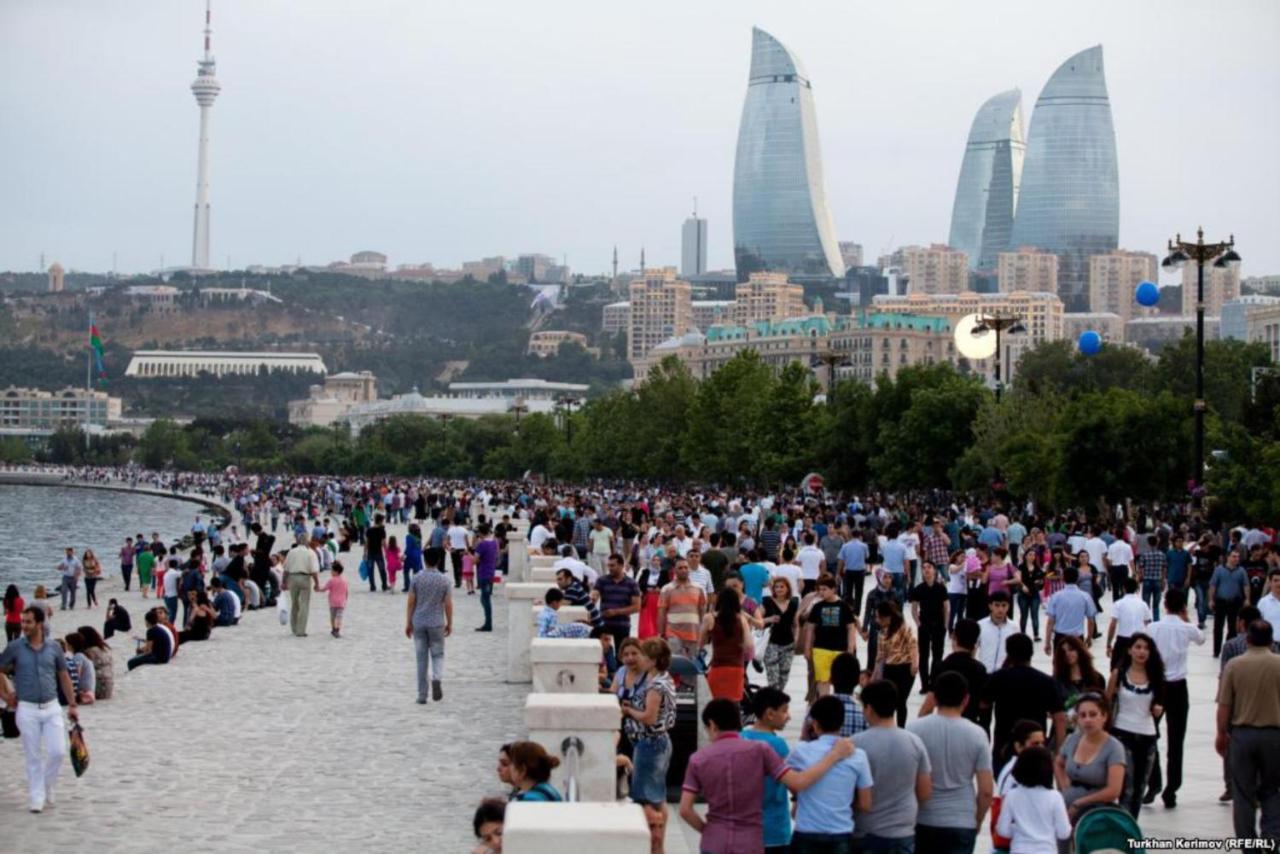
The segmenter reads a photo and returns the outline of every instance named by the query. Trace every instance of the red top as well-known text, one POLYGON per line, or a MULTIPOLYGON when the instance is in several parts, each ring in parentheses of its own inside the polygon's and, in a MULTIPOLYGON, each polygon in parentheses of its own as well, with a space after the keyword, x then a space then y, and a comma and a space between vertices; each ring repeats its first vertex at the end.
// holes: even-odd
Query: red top
POLYGON ((5 624, 20 624, 22 611, 24 610, 24 600, 19 596, 14 600, 13 607, 5 609, 5 624))

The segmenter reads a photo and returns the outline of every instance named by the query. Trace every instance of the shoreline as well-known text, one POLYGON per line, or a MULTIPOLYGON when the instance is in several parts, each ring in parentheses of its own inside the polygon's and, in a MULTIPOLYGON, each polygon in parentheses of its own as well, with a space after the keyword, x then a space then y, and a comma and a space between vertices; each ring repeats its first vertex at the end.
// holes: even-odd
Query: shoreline
POLYGON ((213 512, 219 521, 219 528, 226 528, 235 518, 235 507, 217 498, 195 493, 179 492, 141 485, 135 486, 123 481, 102 483, 69 479, 55 472, 0 470, 0 485, 6 484, 32 486, 61 487, 122 492, 168 498, 198 504, 213 512))

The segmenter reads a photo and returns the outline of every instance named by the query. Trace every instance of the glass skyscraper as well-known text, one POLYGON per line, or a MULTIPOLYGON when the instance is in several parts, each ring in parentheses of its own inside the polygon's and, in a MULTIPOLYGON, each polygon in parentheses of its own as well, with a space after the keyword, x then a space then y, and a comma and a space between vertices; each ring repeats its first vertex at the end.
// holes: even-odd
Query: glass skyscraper
POLYGON ((735 162, 733 218, 736 265, 739 279, 745 281, 749 274, 761 270, 821 276, 843 276, 845 270, 825 194, 814 104, 810 80, 796 56, 770 34, 753 27, 752 59, 747 94, 742 114, 735 162))
POLYGON ((1070 312, 1088 310, 1089 256, 1118 248, 1119 208, 1118 171, 1114 129, 1104 73, 1102 46, 1098 45, 1072 56, 1054 72, 1039 96, 1031 119, 1026 158, 1010 247, 1032 246, 1059 254, 1059 293, 1070 312))
POLYGON ((997 255, 1008 247, 1016 209, 1026 147, 1023 131, 1020 90, 1015 89, 995 95, 981 106, 971 126, 958 182, 952 213, 949 245, 966 253, 970 270, 993 270, 997 265, 997 255))

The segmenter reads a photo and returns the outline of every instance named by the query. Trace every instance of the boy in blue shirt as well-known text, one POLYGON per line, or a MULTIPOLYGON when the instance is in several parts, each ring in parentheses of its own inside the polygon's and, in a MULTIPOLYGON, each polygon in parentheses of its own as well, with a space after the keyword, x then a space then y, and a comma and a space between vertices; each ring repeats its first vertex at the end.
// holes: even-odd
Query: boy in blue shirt
MULTIPOLYGON (((797 807, 792 851, 807 854, 849 851, 854 825, 850 804, 862 812, 871 809, 873 780, 866 752, 855 747, 854 754, 836 764, 814 784, 797 794, 797 807)), ((844 705, 838 698, 829 695, 820 698, 810 707, 809 716, 820 736, 814 741, 797 743, 786 760, 787 767, 803 771, 822 760, 835 744, 844 718, 844 705)))
MULTIPOLYGON (((790 750, 785 740, 778 735, 786 726, 789 721, 789 695, 777 689, 765 686, 759 689, 753 698, 753 711, 757 720, 752 727, 742 731, 742 738, 766 743, 785 761, 790 750)), ((789 797, 787 787, 770 778, 765 784, 763 807, 764 843, 766 854, 779 854, 790 851, 792 833, 789 797)))

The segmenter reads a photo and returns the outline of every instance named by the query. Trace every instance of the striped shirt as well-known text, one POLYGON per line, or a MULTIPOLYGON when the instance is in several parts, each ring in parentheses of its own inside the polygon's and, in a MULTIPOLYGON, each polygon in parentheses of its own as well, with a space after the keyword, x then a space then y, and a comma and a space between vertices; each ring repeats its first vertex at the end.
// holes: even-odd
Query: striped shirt
POLYGON ((700 638, 701 628, 701 616, 705 609, 707 598, 702 588, 691 582, 686 583, 672 582, 662 589, 659 602, 660 609, 665 609, 667 626, 666 635, 687 642, 696 644, 700 638))

